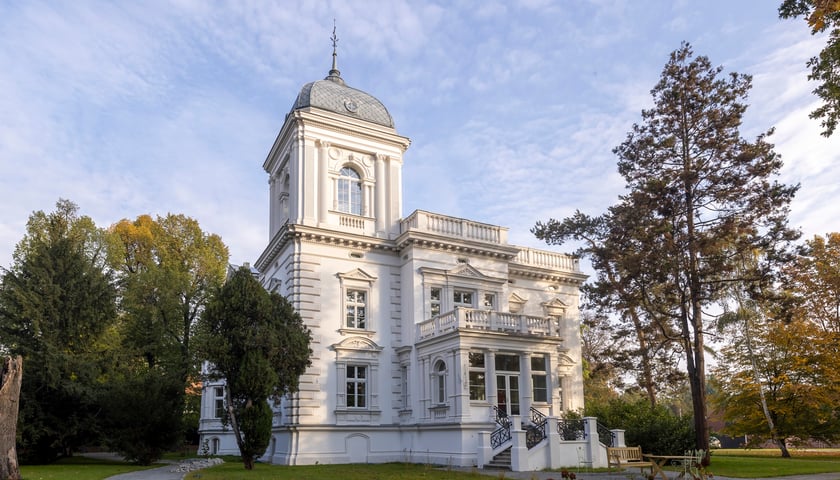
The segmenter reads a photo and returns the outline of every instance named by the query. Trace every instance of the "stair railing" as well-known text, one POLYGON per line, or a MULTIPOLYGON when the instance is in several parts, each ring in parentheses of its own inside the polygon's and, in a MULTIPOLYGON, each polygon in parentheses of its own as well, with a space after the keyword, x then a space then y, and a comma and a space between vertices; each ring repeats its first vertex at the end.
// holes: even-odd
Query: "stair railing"
POLYGON ((495 422, 500 426, 491 433, 490 440, 491 448, 495 450, 505 443, 512 440, 510 429, 511 423, 510 419, 505 411, 500 409, 494 405, 493 407, 495 414, 495 422))

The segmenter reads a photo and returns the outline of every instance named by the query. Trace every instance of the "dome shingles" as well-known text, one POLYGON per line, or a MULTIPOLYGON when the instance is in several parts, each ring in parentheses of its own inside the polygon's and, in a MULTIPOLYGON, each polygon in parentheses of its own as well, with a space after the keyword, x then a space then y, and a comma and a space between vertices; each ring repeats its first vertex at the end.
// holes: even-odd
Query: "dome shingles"
POLYGON ((362 91, 345 85, 343 79, 331 71, 329 76, 324 79, 309 83, 303 86, 294 105, 293 110, 311 107, 322 109, 392 128, 394 127, 393 119, 383 104, 376 98, 362 91))

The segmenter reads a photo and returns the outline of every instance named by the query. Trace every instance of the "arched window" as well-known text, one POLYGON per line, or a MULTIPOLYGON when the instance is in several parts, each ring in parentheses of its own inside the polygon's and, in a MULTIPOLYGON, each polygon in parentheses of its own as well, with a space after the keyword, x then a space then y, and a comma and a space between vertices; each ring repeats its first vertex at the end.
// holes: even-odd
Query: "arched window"
POLYGON ((360 175, 353 169, 349 167, 343 167, 340 172, 340 176, 338 180, 338 196, 337 207, 339 211, 358 215, 362 215, 362 188, 360 175))
POLYGON ((446 365, 442 360, 438 360, 434 366, 434 397, 435 403, 441 405, 446 403, 446 365))

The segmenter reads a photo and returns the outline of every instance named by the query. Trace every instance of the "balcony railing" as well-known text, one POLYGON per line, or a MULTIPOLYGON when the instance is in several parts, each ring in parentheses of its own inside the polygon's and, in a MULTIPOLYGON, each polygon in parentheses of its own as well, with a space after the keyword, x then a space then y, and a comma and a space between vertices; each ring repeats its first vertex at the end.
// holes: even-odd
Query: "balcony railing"
POLYGON ((520 251, 513 261, 513 263, 537 267, 574 272, 580 271, 579 263, 579 259, 573 256, 561 253, 535 249, 522 246, 520 251))
POLYGON ((541 317, 461 307, 457 307, 452 311, 436 316, 417 325, 417 337, 419 341, 460 329, 467 329, 547 336, 559 336, 557 320, 549 317, 541 317))
POLYGON ((401 233, 413 230, 473 241, 501 244, 507 244, 507 228, 482 223, 444 215, 436 214, 420 210, 417 210, 400 222, 401 233))

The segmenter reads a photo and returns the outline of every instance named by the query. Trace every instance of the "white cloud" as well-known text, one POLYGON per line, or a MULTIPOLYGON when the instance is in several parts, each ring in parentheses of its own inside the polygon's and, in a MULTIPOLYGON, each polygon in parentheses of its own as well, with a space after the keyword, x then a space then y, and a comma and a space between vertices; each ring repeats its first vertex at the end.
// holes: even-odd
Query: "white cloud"
POLYGON ((727 69, 755 74, 745 132, 749 138, 775 124, 777 149, 784 157, 783 181, 803 183, 793 209, 793 223, 818 232, 837 230, 833 200, 838 194, 837 140, 820 137, 818 123, 806 117, 815 104, 803 64, 822 44, 799 23, 777 21, 772 5, 766 12, 718 1, 669 3, 601 0, 583 3, 530 0, 513 4, 502 2, 331 1, 270 3, 257 0, 229 2, 151 1, 140 4, 62 3, 31 2, 0 5, 0 111, 12 113, 0 116, 0 265, 7 266, 31 210, 52 210, 58 197, 70 198, 101 225, 145 213, 183 213, 197 218, 204 229, 223 235, 235 262, 254 261, 267 241, 267 183, 261 164, 298 90, 306 82, 325 77, 330 65, 332 18, 337 22, 339 66, 347 83, 381 98, 394 117, 399 133, 413 137, 404 168, 406 214, 418 208, 509 226, 512 243, 538 245, 528 231, 535 221, 566 216, 577 208, 596 215, 614 202, 622 187, 612 152, 650 102, 649 94, 669 54, 684 38, 727 69))

